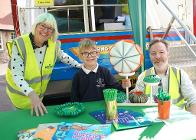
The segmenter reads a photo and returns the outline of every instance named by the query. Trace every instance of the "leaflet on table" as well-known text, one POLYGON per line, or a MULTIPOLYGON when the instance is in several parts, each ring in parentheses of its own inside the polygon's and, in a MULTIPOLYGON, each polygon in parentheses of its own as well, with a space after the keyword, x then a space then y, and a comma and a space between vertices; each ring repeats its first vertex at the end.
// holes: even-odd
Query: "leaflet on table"
POLYGON ((106 138, 110 133, 111 135, 111 124, 96 124, 76 123, 70 123, 62 122, 60 123, 53 123, 39 124, 39 125, 36 130, 36 128, 26 130, 22 130, 18 132, 17 137, 18 140, 33 140, 37 139, 46 140, 73 140, 78 140, 87 139, 100 140, 106 138))
POLYGON ((39 124, 39 125, 36 130, 36 132, 33 137, 36 138, 38 138, 42 140, 51 140, 53 136, 57 129, 57 127, 59 123, 49 123, 45 124, 39 124))
POLYGON ((33 135, 35 134, 36 130, 36 128, 33 128, 25 130, 20 130, 17 134, 17 139, 20 140, 33 140, 34 139, 33 135))
POLYGON ((86 139, 92 140, 100 140, 106 138, 111 132, 111 124, 93 124, 75 123, 70 123, 62 122, 57 126, 57 130, 54 135, 53 134, 52 140, 88 140, 86 139))
POLYGON ((106 123, 113 123, 113 124, 117 131, 118 130, 127 129, 131 128, 135 128, 151 125, 152 123, 152 122, 148 117, 144 116, 145 115, 139 112, 136 112, 128 110, 122 109, 118 109, 118 121, 108 122, 106 120, 105 112, 104 110, 100 110, 92 112, 89 114, 91 115, 101 123, 103 124, 106 123))

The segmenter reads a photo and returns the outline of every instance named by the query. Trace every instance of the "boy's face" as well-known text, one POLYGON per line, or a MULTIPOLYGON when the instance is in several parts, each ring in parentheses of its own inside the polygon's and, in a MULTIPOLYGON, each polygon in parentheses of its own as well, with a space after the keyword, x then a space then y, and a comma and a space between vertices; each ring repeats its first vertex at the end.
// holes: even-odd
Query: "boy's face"
POLYGON ((81 54, 81 59, 83 60, 84 64, 85 67, 88 68, 92 68, 96 67, 97 63, 97 58, 99 57, 99 53, 96 49, 92 48, 87 48, 83 50, 82 49, 80 56, 81 54))

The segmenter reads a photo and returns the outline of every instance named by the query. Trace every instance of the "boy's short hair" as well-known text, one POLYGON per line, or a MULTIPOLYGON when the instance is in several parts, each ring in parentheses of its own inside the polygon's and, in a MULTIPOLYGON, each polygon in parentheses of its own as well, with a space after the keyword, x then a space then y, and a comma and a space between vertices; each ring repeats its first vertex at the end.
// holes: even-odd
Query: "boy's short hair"
POLYGON ((96 46, 96 42, 95 41, 88 38, 83 38, 85 39, 80 39, 82 40, 78 43, 80 44, 79 47, 79 53, 82 53, 83 50, 87 48, 88 50, 88 48, 92 48, 97 50, 96 46))
POLYGON ((161 38, 154 38, 149 44, 149 49, 148 47, 149 51, 153 45, 160 42, 164 44, 165 45, 167 50, 168 50, 168 43, 164 40, 161 38))

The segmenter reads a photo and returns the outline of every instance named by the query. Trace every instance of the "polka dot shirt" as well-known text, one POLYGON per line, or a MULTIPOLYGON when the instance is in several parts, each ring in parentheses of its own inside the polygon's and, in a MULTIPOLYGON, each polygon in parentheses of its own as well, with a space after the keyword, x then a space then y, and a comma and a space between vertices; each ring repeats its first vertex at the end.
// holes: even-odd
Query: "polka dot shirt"
MULTIPOLYGON (((33 91, 33 90, 29 85, 27 81, 25 81, 24 76, 24 69, 25 65, 23 60, 20 55, 16 46, 13 46, 12 51, 11 65, 11 69, 13 77, 13 79, 17 86, 20 87, 24 94, 24 95, 28 96, 29 93, 33 91)), ((76 61, 70 56, 62 51, 59 46, 60 46, 60 44, 59 42, 56 48, 57 58, 58 59, 62 62, 70 65, 74 67, 81 67, 81 64, 80 64, 76 61)), ((44 47, 39 48, 35 48, 34 51, 37 61, 37 63, 40 69, 40 71, 43 63, 43 62, 47 45, 42 46, 44 47)))

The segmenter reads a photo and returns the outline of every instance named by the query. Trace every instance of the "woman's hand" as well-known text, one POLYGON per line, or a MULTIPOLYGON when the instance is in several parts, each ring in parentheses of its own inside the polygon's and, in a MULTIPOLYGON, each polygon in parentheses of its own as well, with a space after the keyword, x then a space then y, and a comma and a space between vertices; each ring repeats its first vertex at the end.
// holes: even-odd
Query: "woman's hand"
POLYGON ((31 113, 32 117, 35 111, 36 116, 42 115, 42 116, 46 113, 48 113, 46 108, 42 102, 37 94, 33 91, 30 93, 28 94, 30 95, 28 95, 31 101, 32 106, 31 107, 31 113))

